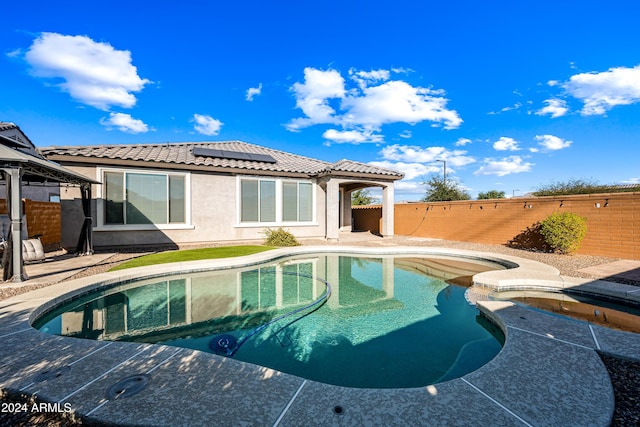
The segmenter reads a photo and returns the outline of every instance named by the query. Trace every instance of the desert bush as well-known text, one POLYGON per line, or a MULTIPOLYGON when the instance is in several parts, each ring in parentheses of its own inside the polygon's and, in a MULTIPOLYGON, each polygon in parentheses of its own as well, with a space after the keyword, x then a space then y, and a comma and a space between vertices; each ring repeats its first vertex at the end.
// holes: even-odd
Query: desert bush
POLYGON ((591 179, 571 179, 567 181, 554 182, 541 186, 532 194, 537 197, 542 196, 553 196, 564 195, 583 194, 606 193, 633 192, 640 191, 640 185, 603 185, 591 179))
POLYGON ((270 246, 278 247, 291 246, 298 246, 299 244, 294 235, 281 227, 275 230, 273 229, 267 228, 265 232, 266 237, 265 241, 265 245, 270 246))
POLYGON ((557 212, 550 215, 541 222, 540 233, 550 248, 556 252, 565 254, 570 253, 576 250, 587 232, 586 219, 572 212, 557 212))

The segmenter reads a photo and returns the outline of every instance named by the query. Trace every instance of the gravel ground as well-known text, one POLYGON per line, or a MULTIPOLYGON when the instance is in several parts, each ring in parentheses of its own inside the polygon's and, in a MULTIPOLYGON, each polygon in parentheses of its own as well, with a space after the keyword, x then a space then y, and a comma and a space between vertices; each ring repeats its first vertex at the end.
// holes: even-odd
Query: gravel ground
MULTIPOLYGON (((579 272, 580 269, 616 261, 620 259, 599 256, 579 255, 560 255, 548 253, 525 251, 504 246, 396 236, 392 239, 373 239, 369 237, 341 243, 356 246, 402 246, 443 247, 511 255, 534 260, 556 267, 564 275, 592 279, 602 279, 636 286, 640 286, 640 282, 613 277, 605 277, 579 272)), ((640 426, 640 360, 628 360, 601 353, 600 356, 610 375, 615 395, 615 410, 612 426, 640 426)), ((98 425, 84 420, 60 414, 50 414, 0 413, 0 426, 48 426, 52 427, 84 425, 98 425)), ((154 250, 146 248, 117 253, 100 265, 85 269, 67 280, 99 274, 129 259, 160 250, 159 248, 154 250)), ((0 288, 0 300, 49 285, 43 285, 0 288)), ((33 402, 29 396, 3 393, 0 389, 0 402, 33 402)), ((305 245, 336 245, 322 240, 308 240, 301 243, 305 245)), ((179 249, 189 249, 214 245, 188 245, 179 249)), ((262 242, 251 242, 257 244, 262 242)))

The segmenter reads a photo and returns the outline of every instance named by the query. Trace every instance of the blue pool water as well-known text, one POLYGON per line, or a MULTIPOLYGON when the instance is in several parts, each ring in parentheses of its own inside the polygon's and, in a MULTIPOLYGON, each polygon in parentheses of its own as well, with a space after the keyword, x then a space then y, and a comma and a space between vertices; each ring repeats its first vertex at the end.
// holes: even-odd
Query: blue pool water
POLYGON ((319 254, 314 256, 294 257, 244 269, 217 271, 169 277, 119 285, 104 291, 93 293, 57 308, 39 319, 34 326, 47 333, 95 339, 159 343, 211 352, 221 336, 238 344, 231 357, 321 382, 352 387, 391 388, 424 386, 459 377, 478 368, 490 360, 500 351, 504 338, 499 330, 464 300, 464 283, 473 273, 502 267, 464 260, 405 257, 369 257, 319 254), (332 292, 326 300, 327 282, 332 292))

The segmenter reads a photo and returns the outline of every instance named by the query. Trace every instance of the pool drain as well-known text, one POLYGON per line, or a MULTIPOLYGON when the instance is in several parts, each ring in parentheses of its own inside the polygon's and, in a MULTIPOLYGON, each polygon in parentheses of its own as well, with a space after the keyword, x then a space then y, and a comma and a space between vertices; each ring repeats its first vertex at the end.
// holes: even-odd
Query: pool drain
POLYGON ((68 364, 59 368, 51 370, 47 370, 43 371, 36 375, 33 381, 37 383, 43 382, 48 380, 60 377, 70 371, 71 368, 68 364))
POLYGON ((127 377, 109 387, 106 392, 106 398, 109 400, 130 397, 140 392, 146 388, 151 378, 149 375, 144 374, 140 374, 127 377))
POLYGON ((235 353, 239 346, 237 339, 232 335, 228 334, 225 334, 215 337, 209 342, 209 346, 212 351, 218 355, 231 356, 235 353))

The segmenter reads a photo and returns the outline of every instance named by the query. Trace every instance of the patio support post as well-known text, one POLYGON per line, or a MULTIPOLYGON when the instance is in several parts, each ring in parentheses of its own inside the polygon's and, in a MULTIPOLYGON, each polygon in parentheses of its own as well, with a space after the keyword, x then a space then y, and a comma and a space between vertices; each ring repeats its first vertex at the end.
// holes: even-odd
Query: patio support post
POLYGON ((92 227, 91 204, 92 195, 91 188, 91 184, 85 183, 80 186, 81 197, 81 201, 84 215, 84 219, 78 241, 76 247, 76 254, 80 255, 80 256, 93 254, 92 241, 92 227))
POLYGON ((383 187, 382 202, 382 229, 380 230, 383 237, 394 237, 394 187, 392 183, 383 187))
POLYGON ((348 191, 345 189, 342 190, 341 205, 341 213, 340 230, 345 231, 352 232, 352 207, 351 203, 352 191, 348 191))
POLYGON ((339 183, 334 179, 329 179, 326 186, 326 239, 330 241, 339 241, 339 220, 340 210, 339 183))
POLYGON ((13 282, 21 282, 25 279, 23 263, 22 244, 22 219, 23 215, 22 208, 21 171, 20 167, 11 167, 3 169, 7 186, 7 207, 10 220, 10 230, 8 238, 9 243, 5 249, 11 253, 4 254, 8 257, 3 260, 3 266, 6 271, 3 272, 4 280, 9 280, 13 282))

